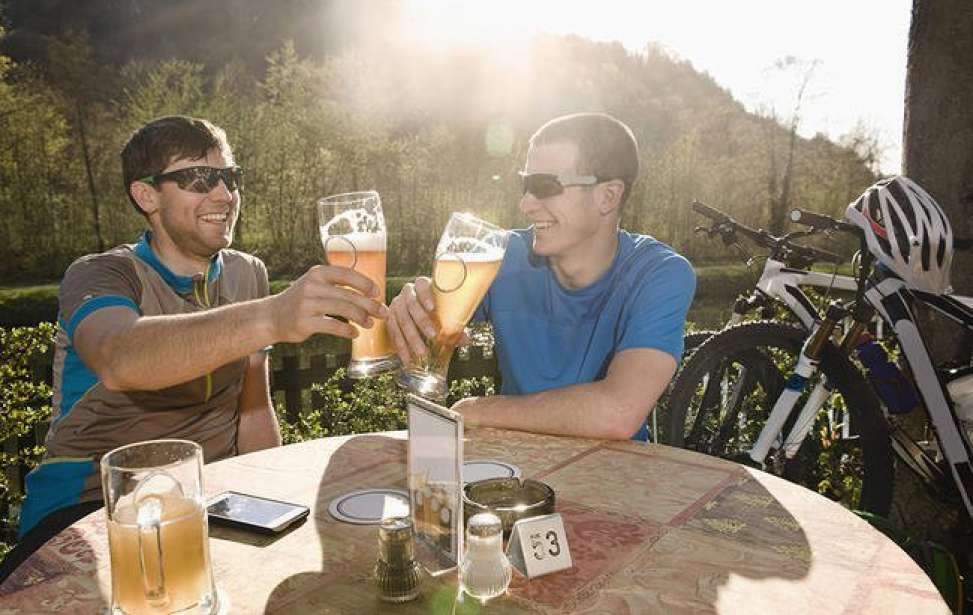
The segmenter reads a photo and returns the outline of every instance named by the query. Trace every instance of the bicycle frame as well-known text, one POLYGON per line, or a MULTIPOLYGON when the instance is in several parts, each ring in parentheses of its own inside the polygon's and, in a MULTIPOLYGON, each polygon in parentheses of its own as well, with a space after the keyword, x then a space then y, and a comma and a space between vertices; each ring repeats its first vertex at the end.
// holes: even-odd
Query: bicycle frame
POLYGON ((925 342, 918 328, 908 299, 912 297, 930 306, 955 322, 973 331, 973 309, 968 304, 969 299, 965 297, 939 296, 908 289, 900 279, 888 278, 866 290, 866 298, 881 314, 883 318, 894 330, 913 375, 919 392, 935 428, 941 451, 949 466, 955 483, 969 515, 973 519, 973 468, 970 463, 973 452, 970 442, 953 408, 953 402, 945 385, 932 361, 925 342))
MULTIPOLYGON (((766 296, 780 300, 808 331, 812 331, 820 319, 819 312, 800 286, 808 286, 854 292, 857 288, 857 281, 852 276, 824 273, 792 268, 782 262, 771 257, 765 261, 763 272, 756 285, 757 290, 766 296)), ((829 394, 831 389, 823 378, 817 385, 804 405, 799 418, 784 444, 785 454, 792 458, 798 447, 793 447, 793 441, 802 442, 813 423, 813 419, 829 394)), ((762 464, 772 444, 777 440, 789 414, 790 410, 785 414, 778 412, 769 416, 774 422, 763 429, 751 452, 751 458, 762 464)), ((726 391, 725 384, 721 386, 721 401, 725 407, 731 407, 737 403, 744 380, 742 371, 733 392, 726 391)), ((744 313, 735 310, 728 324, 733 325, 742 321, 744 313)), ((788 409, 798 400, 796 394, 792 399, 778 400, 782 405, 789 402, 788 409)), ((842 421, 842 428, 846 438, 848 434, 848 421, 842 421)))
MULTIPOLYGON (((780 261, 768 257, 761 276, 757 283, 757 288, 766 295, 781 300, 808 331, 820 317, 817 309, 800 287, 809 286, 854 292, 857 288, 857 281, 852 276, 824 273, 790 268, 780 261)), ((735 312, 734 317, 738 316, 735 312)))

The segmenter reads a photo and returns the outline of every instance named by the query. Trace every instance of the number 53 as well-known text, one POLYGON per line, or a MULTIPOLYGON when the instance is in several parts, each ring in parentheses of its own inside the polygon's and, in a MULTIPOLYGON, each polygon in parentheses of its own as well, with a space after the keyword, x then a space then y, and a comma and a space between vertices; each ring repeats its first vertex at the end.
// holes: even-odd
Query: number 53
POLYGON ((542 539, 541 532, 530 534, 531 546, 534 558, 538 560, 543 560, 548 554, 556 558, 561 552, 557 533, 553 530, 548 530, 542 539))

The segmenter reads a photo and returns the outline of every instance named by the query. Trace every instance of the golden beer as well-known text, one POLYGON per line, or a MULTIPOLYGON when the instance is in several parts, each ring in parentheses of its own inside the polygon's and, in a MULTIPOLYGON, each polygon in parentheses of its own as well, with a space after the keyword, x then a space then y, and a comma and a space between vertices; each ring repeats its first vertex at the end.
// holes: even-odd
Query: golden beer
MULTIPOLYGON (((364 235, 357 237, 350 235, 328 242, 326 250, 327 262, 331 265, 352 268, 368 278, 380 288, 379 301, 384 304, 386 300, 386 253, 384 236, 364 235)), ((353 323, 359 334, 352 342, 352 351, 351 356, 353 361, 363 360, 367 361, 389 357, 395 353, 389 338, 384 320, 374 319, 372 328, 363 328, 353 323)))
POLYGON ((439 401, 446 400, 448 393, 447 371, 452 354, 468 321, 487 292, 501 266, 507 243, 507 232, 468 213, 455 212, 451 215, 437 247, 433 271, 434 318, 439 326, 437 335, 429 343, 429 356, 401 372, 398 379, 400 385, 423 397, 439 401))
MULTIPOLYGON (((379 195, 375 190, 334 195, 318 200, 317 207, 320 235, 328 264, 352 268, 372 280, 380 288, 380 302, 385 303, 386 265, 386 228, 379 195)), ((396 370, 401 366, 390 340, 384 320, 374 319, 371 328, 363 328, 352 323, 359 334, 352 340, 352 351, 346 374, 351 378, 364 378, 396 370)))
POLYGON ((132 502, 120 502, 108 522, 113 604, 127 614, 155 614, 197 611, 198 606, 214 600, 214 589, 211 585, 207 524, 204 507, 196 500, 170 494, 159 496, 148 496, 141 501, 144 509, 146 499, 155 499, 161 506, 161 514, 152 523, 139 525, 139 512, 132 502), (152 599, 146 594, 146 582, 151 584, 164 579, 164 589, 160 598, 152 599))
POLYGON ((446 254, 435 262, 433 272, 433 292, 435 304, 434 318, 439 326, 439 332, 431 344, 428 369, 445 378, 450 360, 464 329, 495 278, 502 262, 502 253, 485 254, 476 253, 472 254, 446 254))

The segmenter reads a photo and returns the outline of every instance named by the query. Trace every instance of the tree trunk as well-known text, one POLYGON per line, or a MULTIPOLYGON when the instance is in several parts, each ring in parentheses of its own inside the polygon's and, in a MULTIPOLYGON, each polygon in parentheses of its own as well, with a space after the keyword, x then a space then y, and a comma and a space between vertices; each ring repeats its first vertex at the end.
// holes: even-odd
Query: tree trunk
MULTIPOLYGON (((908 43, 903 154, 903 172, 922 186, 940 203, 949 219, 956 237, 965 238, 973 236, 970 217, 973 212, 973 4, 968 0, 913 0, 912 17, 908 43)), ((909 472, 899 472, 895 488, 898 522, 914 535, 952 541, 957 556, 961 556, 961 566, 969 566, 972 552, 966 547, 955 547, 957 538, 944 538, 942 532, 955 521, 957 512, 939 502, 931 502, 909 472)), ((925 309, 921 311, 923 332, 934 360, 938 363, 950 359, 971 359, 963 335, 955 325, 925 309), (965 358, 960 351, 965 345, 965 358)), ((952 281, 956 294, 973 294, 973 253, 957 252, 952 267, 952 281)))
MULTIPOLYGON (((973 225, 970 220, 973 210, 973 4, 967 0, 914 0, 908 50, 903 153, 903 171, 931 193, 946 211, 956 236, 966 238, 973 236, 973 225)), ((973 259, 967 253, 958 253, 953 262, 952 277, 955 292, 962 294, 973 294, 973 259)))
POLYGON ((76 101, 76 110, 79 134, 92 208, 94 228, 98 252, 103 252, 106 248, 100 222, 100 207, 94 178, 87 140, 85 120, 82 106, 80 101, 76 101))

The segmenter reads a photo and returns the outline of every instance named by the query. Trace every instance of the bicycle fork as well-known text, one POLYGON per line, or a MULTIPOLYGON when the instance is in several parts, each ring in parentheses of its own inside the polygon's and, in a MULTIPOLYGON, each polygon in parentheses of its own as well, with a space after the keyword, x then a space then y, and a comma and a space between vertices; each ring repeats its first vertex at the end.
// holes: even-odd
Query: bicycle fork
MULTIPOLYGON (((798 361, 781 394, 777 399, 766 422, 749 454, 753 461, 763 464, 771 447, 781 436, 784 426, 798 399, 806 388, 808 383, 817 372, 824 349, 837 325, 847 315, 847 309, 833 303, 829 308, 824 320, 814 325, 810 336, 804 344, 798 357, 798 361)), ((812 390, 791 430, 781 447, 787 458, 792 458, 810 431, 818 412, 826 399, 830 396, 831 387, 823 378, 812 390)))

